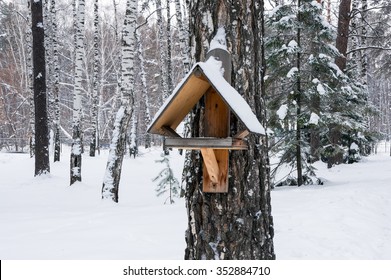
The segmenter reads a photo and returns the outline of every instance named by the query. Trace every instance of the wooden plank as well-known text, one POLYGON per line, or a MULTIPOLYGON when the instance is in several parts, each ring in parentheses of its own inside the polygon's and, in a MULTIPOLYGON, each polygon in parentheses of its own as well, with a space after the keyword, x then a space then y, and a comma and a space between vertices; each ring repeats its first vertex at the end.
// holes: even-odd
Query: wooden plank
POLYGON ((224 138, 229 136, 230 132, 230 111, 228 106, 216 91, 211 87, 205 95, 205 104, 204 127, 204 137, 219 137, 224 138))
POLYGON ((210 148, 201 148, 201 152, 203 157, 204 165, 205 166, 211 182, 212 182, 212 186, 216 187, 219 183, 219 176, 220 172, 218 163, 215 156, 214 150, 210 148))
POLYGON ((232 138, 243 139, 249 135, 249 131, 247 129, 239 132, 234 136, 232 136, 234 137, 232 138))
MULTIPOLYGON (((161 128, 165 126, 169 127, 174 131, 180 123, 185 117, 193 108, 205 93, 210 87, 209 82, 202 77, 197 77, 193 72, 177 91, 171 100, 162 110, 156 118, 151 126, 148 131, 150 133, 164 135, 165 131, 161 128)), ((197 67, 193 70, 196 71, 197 67)))
POLYGON ((245 140, 228 138, 188 138, 170 137, 166 137, 164 145, 168 148, 177 148, 193 150, 199 150, 202 148, 225 149, 243 150, 247 150, 248 148, 247 144, 245 140))
MULTIPOLYGON (((229 138, 230 132, 230 111, 228 106, 218 93, 212 88, 210 88, 205 95, 205 104, 204 127, 204 136, 225 139, 229 139, 228 148, 232 148, 233 146, 232 138, 229 138)), ((221 149, 217 150, 215 149, 214 151, 217 163, 218 163, 219 169, 218 183, 216 185, 209 175, 207 166, 204 163, 203 170, 203 191, 213 193, 224 193, 228 192, 228 178, 229 153, 228 149, 221 149)))
POLYGON ((168 126, 163 126, 162 128, 161 126, 162 134, 163 132, 165 136, 176 137, 182 138, 181 137, 180 135, 176 133, 177 132, 170 127, 168 126))
POLYGON ((213 150, 215 155, 216 160, 219 168, 218 182, 219 183, 215 184, 209 174, 207 166, 204 161, 203 168, 203 192, 212 193, 228 193, 228 180, 229 150, 213 150))

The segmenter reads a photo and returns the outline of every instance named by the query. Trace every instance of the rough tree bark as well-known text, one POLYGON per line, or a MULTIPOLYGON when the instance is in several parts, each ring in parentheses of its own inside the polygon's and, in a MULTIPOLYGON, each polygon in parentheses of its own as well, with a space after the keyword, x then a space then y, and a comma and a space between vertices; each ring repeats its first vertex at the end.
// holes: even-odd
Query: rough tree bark
POLYGON ((74 184, 77 181, 81 181, 82 148, 82 134, 81 127, 82 105, 82 85, 84 46, 84 34, 85 12, 85 0, 79 0, 76 18, 76 37, 75 46, 76 50, 75 57, 75 79, 74 86, 73 109, 72 138, 72 145, 70 161, 70 185, 74 184))
POLYGON ((35 176, 36 176, 50 172, 49 159, 49 139, 47 106, 46 85, 45 55, 44 36, 43 14, 42 5, 42 0, 31 0, 32 30, 33 48, 32 46, 33 62, 33 82, 34 96, 35 118, 35 176))
MULTIPOLYGON (((347 52, 348 44, 349 28, 351 17, 351 0, 341 0, 339 8, 338 19, 337 35, 336 42, 336 47, 341 55, 336 58, 335 62, 337 66, 341 69, 341 71, 345 72, 347 63, 347 52)), ((331 168, 333 165, 343 163, 343 154, 340 148, 341 140, 341 127, 337 124, 331 124, 329 128, 329 136, 331 145, 334 147, 334 151, 332 155, 328 158, 328 168, 331 168)), ((339 104, 334 104, 336 108, 331 108, 332 111, 337 111, 339 104)))
POLYGON ((158 33, 159 58, 160 59, 159 63, 160 69, 160 78, 163 95, 161 96, 163 101, 169 96, 169 86, 168 81, 169 73, 165 73, 166 68, 168 64, 167 63, 167 50, 165 45, 164 42, 167 38, 165 38, 164 33, 163 17, 162 12, 162 5, 161 0, 156 0, 157 17, 158 33))
MULTIPOLYGON (((188 214, 188 229, 186 233, 187 247, 185 251, 185 259, 274 259, 273 238, 273 225, 270 202, 270 184, 268 170, 268 159, 266 146, 262 146, 265 139, 251 134, 248 141, 249 151, 234 151, 230 153, 229 166, 229 189, 227 194, 211 194, 202 192, 202 159, 199 152, 191 151, 191 166, 186 177, 186 203, 188 214)), ((264 116, 264 110, 261 90, 264 71, 264 65, 262 61, 263 53, 261 46, 262 32, 263 1, 216 1, 195 0, 189 1, 190 15, 190 30, 193 53, 196 61, 203 61, 206 56, 207 47, 211 38, 215 35, 219 27, 225 27, 227 32, 227 49, 232 55, 232 70, 231 75, 233 87, 241 94, 255 111, 257 116, 264 116)), ((201 136, 204 128, 202 123, 203 113, 202 101, 197 106, 191 129, 192 137, 201 136)), ((233 134, 243 129, 242 125, 235 117, 231 115, 231 129, 233 134)))
POLYGON ((53 80, 52 89, 54 101, 54 117, 53 121, 54 127, 53 125, 54 137, 54 162, 60 161, 61 144, 60 141, 60 113, 59 90, 59 73, 60 69, 59 66, 58 43, 58 35, 57 18, 56 1, 52 0, 50 8, 52 21, 51 20, 52 28, 52 33, 51 40, 52 38, 53 58, 53 80))
MULTIPOLYGON (((145 61, 143 51, 143 47, 139 32, 139 29, 137 29, 137 55, 139 59, 140 63, 140 76, 142 88, 142 96, 144 108, 145 109, 144 114, 144 123, 147 125, 151 123, 150 105, 148 93, 147 82, 146 83, 145 61)), ((144 142, 145 148, 147 148, 151 147, 151 138, 150 134, 145 132, 144 137, 144 142)))
POLYGON ((116 116, 109 154, 109 158, 107 163, 105 175, 102 188, 102 199, 108 199, 118 203, 119 195, 118 193, 123 159, 126 148, 126 137, 128 125, 133 113, 134 93, 134 55, 136 50, 135 43, 135 36, 137 9, 137 0, 127 0, 124 24, 122 38, 122 53, 121 76, 121 104, 116 116))
MULTIPOLYGON (((32 51, 32 30, 29 25, 26 30, 26 44, 27 48, 26 67, 28 72, 26 76, 27 80, 26 81, 27 88, 29 92, 28 96, 29 96, 30 111, 29 113, 30 117, 29 124, 29 139, 30 157, 32 158, 35 153, 35 120, 34 101, 33 78, 33 74, 32 51)), ((30 0, 28 0, 28 5, 27 22, 30 23, 31 21, 31 11, 30 0)))
MULTIPOLYGON (((298 46, 299 50, 297 53, 297 58, 296 65, 298 70, 297 73, 297 79, 296 81, 297 85, 296 91, 297 89, 296 96, 296 107, 297 105, 296 114, 296 152, 297 174, 297 185, 300 186, 303 184, 302 158, 301 139, 302 128, 301 111, 301 97, 302 93, 301 86, 301 51, 300 53, 301 46, 301 26, 297 26, 297 39, 296 39, 298 46)), ((298 7, 297 18, 299 25, 301 22, 301 1, 299 0, 297 2, 298 7)))
POLYGON ((96 139, 99 137, 98 130, 98 118, 99 88, 99 72, 100 74, 99 67, 101 62, 99 52, 99 0, 95 0, 94 5, 94 53, 93 76, 93 90, 92 95, 91 122, 92 130, 90 146, 90 156, 94 157, 96 152, 98 140, 96 139))

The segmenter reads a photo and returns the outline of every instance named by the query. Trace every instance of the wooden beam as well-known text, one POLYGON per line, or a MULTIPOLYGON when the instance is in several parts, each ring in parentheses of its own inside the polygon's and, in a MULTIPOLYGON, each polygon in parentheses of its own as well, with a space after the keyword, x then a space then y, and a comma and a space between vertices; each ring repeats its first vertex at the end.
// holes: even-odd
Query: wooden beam
POLYGON ((234 136, 233 137, 233 138, 242 139, 243 139, 249 135, 249 131, 246 129, 244 130, 239 132, 234 136))
POLYGON ((166 137, 164 141, 164 146, 167 148, 175 148, 193 150, 199 150, 202 148, 223 149, 228 150, 247 150, 248 146, 246 141, 242 139, 234 139, 229 137, 227 138, 182 138, 176 137, 170 138, 166 137))
POLYGON ((161 129, 162 133, 164 133, 164 135, 172 137, 177 137, 181 138, 181 136, 174 130, 170 127, 168 126, 162 126, 161 129))
POLYGON ((209 176, 211 183, 212 181, 213 186, 217 186, 219 183, 219 177, 220 171, 218 163, 214 152, 213 149, 209 148, 201 148, 201 151, 203 158, 204 163, 209 176))

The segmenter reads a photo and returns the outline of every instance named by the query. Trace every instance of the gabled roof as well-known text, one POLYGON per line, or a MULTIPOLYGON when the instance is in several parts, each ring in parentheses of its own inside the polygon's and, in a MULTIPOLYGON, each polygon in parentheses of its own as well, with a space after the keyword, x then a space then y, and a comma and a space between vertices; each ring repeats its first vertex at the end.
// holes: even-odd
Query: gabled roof
POLYGON ((177 127, 211 86, 218 93, 230 109, 245 126, 249 132, 265 135, 265 130, 247 103, 239 93, 224 79, 221 66, 221 62, 216 60, 214 57, 211 57, 205 62, 196 63, 183 80, 177 86, 157 113, 146 131, 154 134, 167 135, 167 130, 163 128, 170 128, 174 131, 177 127))

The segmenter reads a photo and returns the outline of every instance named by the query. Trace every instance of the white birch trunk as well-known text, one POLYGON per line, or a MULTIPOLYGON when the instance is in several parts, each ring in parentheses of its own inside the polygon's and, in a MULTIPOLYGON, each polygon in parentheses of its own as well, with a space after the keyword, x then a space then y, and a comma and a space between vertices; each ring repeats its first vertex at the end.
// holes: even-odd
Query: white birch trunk
POLYGON ((76 33, 75 68, 74 94, 73 107, 73 132, 72 136, 73 138, 71 154, 70 169, 70 183, 71 185, 77 181, 81 181, 81 162, 82 158, 81 156, 82 152, 81 129, 82 101, 82 86, 83 64, 84 46, 83 42, 84 36, 85 8, 85 0, 79 0, 76 19, 76 33))
POLYGON ((94 55, 93 78, 92 101, 91 115, 92 121, 91 123, 92 127, 92 132, 90 146, 90 156, 94 158, 95 154, 98 140, 97 139, 99 135, 97 130, 98 126, 97 123, 98 119, 98 110, 99 94, 98 96, 99 88, 99 72, 100 74, 99 67, 100 63, 99 46, 99 0, 95 0, 94 5, 94 55))
MULTIPOLYGON (((29 137, 30 157, 33 158, 35 151, 35 136, 34 105, 33 81, 33 75, 32 52, 32 31, 30 27, 27 27, 26 32, 27 57, 26 60, 27 76, 26 87, 28 91, 29 101, 30 105, 29 120, 29 137)), ((27 0, 28 4, 27 22, 31 22, 31 17, 30 0, 27 0)))
POLYGON ((165 40, 164 35, 163 17, 162 14, 162 5, 161 0, 156 0, 157 17, 158 35, 158 42, 160 63, 160 74, 162 90, 163 92, 162 97, 162 101, 164 101, 169 95, 168 77, 168 73, 165 73, 164 67, 167 65, 167 56, 166 47, 164 43, 165 40))
POLYGON ((137 10, 137 0, 127 0, 125 17, 124 22, 124 27, 122 37, 122 53, 121 76, 121 104, 116 116, 107 165, 102 188, 102 199, 108 199, 118 203, 118 193, 123 159, 126 148, 126 133, 129 122, 132 116, 134 99, 133 100, 134 90, 134 64, 135 42, 135 34, 137 10))
MULTIPOLYGON (((137 53, 138 58, 139 56, 140 64, 140 78, 142 86, 142 98, 144 102, 145 109, 144 114, 144 123, 147 125, 151 123, 150 105, 147 86, 146 79, 145 65, 145 61, 143 53, 143 46, 141 41, 139 32, 137 32, 137 46, 138 44, 137 53)), ((145 148, 147 148, 151 147, 151 138, 150 134, 145 132, 144 138, 144 142, 145 148)))
POLYGON ((187 42, 186 41, 187 33, 184 27, 184 18, 182 12, 181 5, 181 1, 179 0, 175 0, 176 18, 179 31, 179 42, 183 60, 184 71, 183 75, 184 74, 185 76, 190 69, 190 55, 189 46, 187 42))
POLYGON ((53 57, 53 87, 52 87, 54 102, 54 117, 53 121, 54 127, 53 126, 54 137, 54 162, 60 161, 60 113, 59 90, 59 73, 60 69, 59 65, 58 46, 58 35, 57 20, 56 1, 52 0, 50 8, 52 29, 52 34, 51 38, 53 53, 52 51, 53 57))

